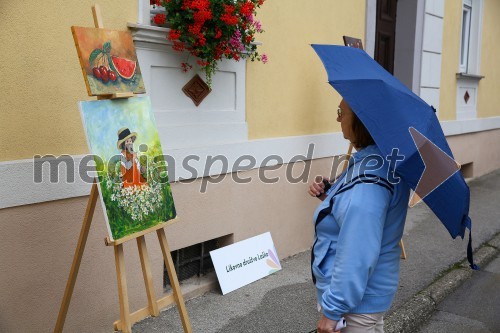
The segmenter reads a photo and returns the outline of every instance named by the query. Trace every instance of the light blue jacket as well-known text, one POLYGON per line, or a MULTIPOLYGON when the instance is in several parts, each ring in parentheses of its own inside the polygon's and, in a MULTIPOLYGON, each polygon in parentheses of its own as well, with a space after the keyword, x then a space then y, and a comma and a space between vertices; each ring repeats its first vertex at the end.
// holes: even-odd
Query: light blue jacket
POLYGON ((344 313, 374 313, 388 311, 397 289, 399 277, 400 248, 398 244, 403 234, 409 196, 409 187, 400 179, 399 183, 393 185, 394 178, 389 177, 389 163, 374 144, 354 153, 349 168, 336 182, 328 192, 326 199, 318 206, 313 219, 315 226, 315 239, 312 251, 312 270, 317 290, 318 302, 321 306, 326 317, 338 321, 344 313), (384 158, 384 164, 375 171, 377 161, 368 156, 379 155, 379 162, 384 158), (367 164, 370 170, 360 167, 368 161, 367 157, 373 161, 367 164))

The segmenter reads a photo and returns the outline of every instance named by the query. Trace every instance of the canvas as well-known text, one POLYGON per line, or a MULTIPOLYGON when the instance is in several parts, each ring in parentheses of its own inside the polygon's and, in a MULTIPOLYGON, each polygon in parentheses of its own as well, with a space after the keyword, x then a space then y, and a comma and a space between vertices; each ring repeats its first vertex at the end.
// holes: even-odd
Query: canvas
POLYGON ((138 94, 145 93, 145 88, 131 34, 125 31, 119 31, 75 26, 71 27, 80 62, 89 96, 105 95, 109 95, 117 93, 130 92, 138 94))
POLYGON ((96 165, 96 171, 98 175, 100 195, 105 213, 110 239, 116 240, 126 236, 149 228, 174 218, 176 214, 174 203, 168 179, 167 165, 163 157, 160 141, 153 114, 149 97, 137 97, 128 99, 112 100, 84 101, 79 104, 88 143, 96 165))

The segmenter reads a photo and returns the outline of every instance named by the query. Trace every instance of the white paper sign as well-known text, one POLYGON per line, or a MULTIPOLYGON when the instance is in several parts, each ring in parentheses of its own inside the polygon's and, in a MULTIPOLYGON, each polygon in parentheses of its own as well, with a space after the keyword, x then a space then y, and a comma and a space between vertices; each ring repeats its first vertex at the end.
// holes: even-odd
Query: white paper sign
POLYGON ((270 232, 268 232, 231 245, 212 251, 210 253, 223 294, 226 294, 241 287, 271 274, 282 269, 274 245, 270 232))

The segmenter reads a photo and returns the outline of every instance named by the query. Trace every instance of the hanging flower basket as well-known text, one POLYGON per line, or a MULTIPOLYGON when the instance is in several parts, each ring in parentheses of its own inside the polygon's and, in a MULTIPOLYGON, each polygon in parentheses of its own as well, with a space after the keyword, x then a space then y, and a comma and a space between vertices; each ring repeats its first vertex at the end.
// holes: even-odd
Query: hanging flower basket
MULTIPOLYGON (((166 14, 157 14, 152 20, 159 25, 167 24, 170 28, 167 38, 173 43, 172 48, 180 52, 186 51, 197 58, 196 62, 206 74, 206 80, 210 87, 213 75, 217 69, 218 62, 224 58, 238 60, 246 58, 267 63, 267 55, 259 54, 255 43, 255 35, 263 32, 260 22, 255 19, 257 9, 263 4, 265 0, 150 0, 152 4, 163 6, 166 10, 166 14)), ((188 59, 180 65, 184 71, 189 71, 192 67, 188 59)))

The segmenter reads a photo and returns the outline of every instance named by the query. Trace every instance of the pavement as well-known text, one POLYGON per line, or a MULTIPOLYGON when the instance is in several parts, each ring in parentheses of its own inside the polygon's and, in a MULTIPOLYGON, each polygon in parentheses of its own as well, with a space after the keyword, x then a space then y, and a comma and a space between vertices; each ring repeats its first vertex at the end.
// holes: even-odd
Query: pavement
POLYGON ((472 277, 446 298, 443 302, 438 305, 436 310, 426 324, 418 331, 419 333, 436 332, 446 333, 465 332, 491 333, 500 332, 500 266, 500 256, 481 270, 473 273, 472 277))
MULTIPOLYGON (((447 231, 424 203, 409 210, 403 238, 408 259, 401 261, 400 285, 393 304, 385 318, 385 332, 500 332, 499 320, 500 305, 499 289, 500 217, 500 169, 489 174, 470 181, 471 197, 470 216, 473 222, 473 244, 475 259, 482 269, 478 272, 470 270, 464 261, 468 238, 452 240, 447 231)), ((283 270, 223 296, 219 288, 187 301, 186 306, 194 332, 213 333, 263 333, 307 333, 315 328, 319 316, 316 309, 315 291, 310 277, 310 252, 306 251, 281 261, 283 270)), ((134 333, 164 332, 179 333, 183 332, 177 309, 173 307, 161 312, 160 316, 146 319, 134 325, 132 329, 134 333)))

